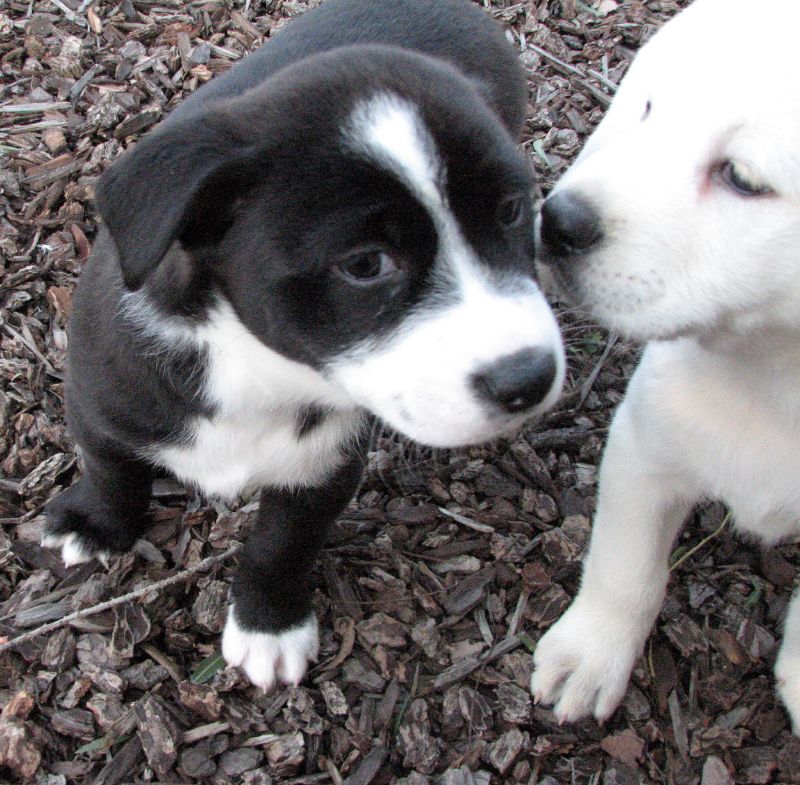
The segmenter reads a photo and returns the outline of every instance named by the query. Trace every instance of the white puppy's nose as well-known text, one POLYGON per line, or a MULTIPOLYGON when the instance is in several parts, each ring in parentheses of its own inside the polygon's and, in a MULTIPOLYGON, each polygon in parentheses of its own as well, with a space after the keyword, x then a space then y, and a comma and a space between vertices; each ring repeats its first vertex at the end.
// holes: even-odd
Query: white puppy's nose
POLYGON ((586 199, 570 190, 564 190, 551 195, 545 202, 541 211, 540 236, 542 256, 545 262, 556 262, 560 259, 589 250, 603 238, 600 216, 586 199))
POLYGON ((482 399, 498 406, 510 414, 518 414, 532 408, 539 403, 550 393, 557 374, 557 365, 555 356, 550 351, 536 348, 529 348, 504 357, 479 371, 472 378, 472 386, 482 399))

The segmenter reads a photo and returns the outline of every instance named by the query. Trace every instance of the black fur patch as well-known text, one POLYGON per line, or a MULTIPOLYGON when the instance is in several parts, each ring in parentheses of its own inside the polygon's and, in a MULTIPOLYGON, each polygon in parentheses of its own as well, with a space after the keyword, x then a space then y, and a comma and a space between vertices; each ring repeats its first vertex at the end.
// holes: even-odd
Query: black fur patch
POLYGON ((298 415, 297 422, 297 435, 300 440, 325 422, 330 413, 326 408, 311 405, 302 409, 298 415))

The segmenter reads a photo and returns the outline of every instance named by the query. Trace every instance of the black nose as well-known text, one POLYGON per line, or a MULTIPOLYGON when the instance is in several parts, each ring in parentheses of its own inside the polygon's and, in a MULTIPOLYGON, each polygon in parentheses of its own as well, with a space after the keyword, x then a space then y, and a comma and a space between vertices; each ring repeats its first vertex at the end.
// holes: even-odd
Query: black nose
POLYGON ((545 201, 541 211, 541 224, 540 233, 545 261, 555 261, 559 258, 588 250, 603 238, 599 215, 584 198, 567 190, 552 195, 545 201))
POLYGON ((499 406, 509 413, 519 413, 531 408, 542 401, 550 391, 556 375, 556 359, 551 352, 540 349, 525 349, 502 358, 474 374, 472 378, 472 385, 481 398, 499 406))

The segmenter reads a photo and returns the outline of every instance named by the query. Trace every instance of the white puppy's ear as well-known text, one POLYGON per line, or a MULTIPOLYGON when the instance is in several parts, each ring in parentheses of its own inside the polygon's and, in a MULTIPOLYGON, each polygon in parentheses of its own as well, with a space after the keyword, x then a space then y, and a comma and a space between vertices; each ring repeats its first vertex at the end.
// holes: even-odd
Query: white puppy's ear
POLYGON ((210 111, 200 116, 193 116, 165 125, 139 142, 133 149, 121 157, 101 178, 96 189, 96 201, 102 218, 116 244, 125 285, 132 290, 139 289, 177 239, 201 244, 220 238, 230 222, 230 208, 235 198, 247 188, 259 166, 233 129, 210 111))

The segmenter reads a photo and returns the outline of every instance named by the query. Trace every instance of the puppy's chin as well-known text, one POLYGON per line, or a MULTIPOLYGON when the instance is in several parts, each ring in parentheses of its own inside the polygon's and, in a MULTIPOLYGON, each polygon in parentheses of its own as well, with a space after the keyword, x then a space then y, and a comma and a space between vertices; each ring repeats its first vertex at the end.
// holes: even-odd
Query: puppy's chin
POLYGON ((661 317, 657 303, 634 305, 625 303, 621 293, 608 299, 597 295, 600 287, 580 274, 582 261, 567 261, 555 266, 539 259, 537 267, 544 280, 549 282, 548 292, 576 312, 629 340, 639 343, 654 341, 667 341, 701 334, 707 329, 707 325, 675 324, 673 320, 661 317))
POLYGON ((562 285, 553 268, 549 263, 537 258, 536 263, 536 271, 538 284, 543 292, 552 300, 556 300, 565 304, 573 304, 574 300, 573 296, 568 289, 562 285))
POLYGON ((566 373, 563 353, 556 356, 556 372, 551 384, 543 398, 534 405, 522 411, 508 412, 494 402, 484 400, 467 386, 450 388, 444 396, 431 386, 421 386, 414 395, 407 389, 404 396, 375 394, 366 406, 388 426, 417 443, 434 448, 450 449, 488 443, 504 437, 512 436, 526 424, 539 419, 556 404, 561 394, 566 373))
POLYGON ((430 420, 426 418, 396 418, 391 415, 383 419, 389 426, 411 440, 428 447, 443 449, 453 449, 489 443, 501 438, 512 436, 526 423, 541 416, 541 413, 532 413, 515 417, 502 417, 459 422, 453 420, 446 422, 430 420))
POLYGON ((568 305, 589 311, 590 295, 584 296, 582 279, 579 273, 583 265, 581 260, 563 259, 556 261, 542 254, 540 249, 536 262, 537 275, 540 287, 549 295, 568 305))
POLYGON ((686 339, 693 339, 709 345, 713 344, 740 343, 758 333, 781 327, 771 317, 759 308, 749 309, 728 309, 702 308, 703 303, 695 303, 695 308, 682 309, 684 313, 679 313, 676 304, 657 300, 638 307, 627 307, 622 303, 595 302, 585 306, 587 313, 601 325, 627 339, 641 344, 657 341, 665 342, 686 339))
POLYGON ((690 337, 697 337, 707 331, 707 327, 689 324, 678 325, 670 324, 668 320, 660 320, 652 319, 645 309, 641 311, 625 311, 611 307, 607 308, 595 303, 591 306, 583 306, 590 317, 608 330, 621 336, 625 339, 639 344, 643 344, 655 341, 670 341, 690 337))

